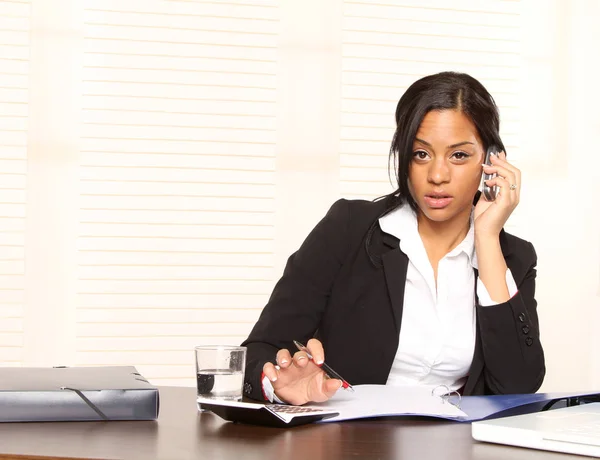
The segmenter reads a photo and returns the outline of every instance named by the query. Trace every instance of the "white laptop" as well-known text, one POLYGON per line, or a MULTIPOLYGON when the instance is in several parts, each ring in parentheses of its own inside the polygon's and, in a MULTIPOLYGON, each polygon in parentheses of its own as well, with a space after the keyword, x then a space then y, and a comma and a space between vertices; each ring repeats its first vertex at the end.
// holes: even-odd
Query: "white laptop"
POLYGON ((541 412, 476 422, 472 423, 472 435, 475 440, 487 442, 581 455, 600 457, 600 403, 590 403, 577 406, 562 408, 541 412))

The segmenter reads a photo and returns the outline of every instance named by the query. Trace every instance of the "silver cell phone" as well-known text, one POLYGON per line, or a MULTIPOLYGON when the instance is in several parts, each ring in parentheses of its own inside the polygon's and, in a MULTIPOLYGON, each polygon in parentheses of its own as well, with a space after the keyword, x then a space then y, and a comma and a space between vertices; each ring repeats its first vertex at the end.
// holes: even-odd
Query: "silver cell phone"
MULTIPOLYGON (((483 173, 483 183, 482 190, 484 197, 486 201, 494 201, 497 195, 498 190, 498 186, 491 187, 487 185, 485 181, 495 178, 497 174, 496 173, 490 174, 483 173)), ((497 157, 501 151, 498 146, 494 145, 490 145, 487 150, 484 163, 487 165, 491 165, 491 154, 494 153, 497 157)))

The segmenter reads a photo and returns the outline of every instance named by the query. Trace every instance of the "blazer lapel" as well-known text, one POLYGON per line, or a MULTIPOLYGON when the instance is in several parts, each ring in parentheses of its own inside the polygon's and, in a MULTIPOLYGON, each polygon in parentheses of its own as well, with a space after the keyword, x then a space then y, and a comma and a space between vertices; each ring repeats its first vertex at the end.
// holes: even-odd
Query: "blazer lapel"
POLYGON ((394 249, 385 252, 382 256, 382 262, 385 276, 386 284, 389 296, 396 328, 396 332, 399 337, 402 317, 404 296, 408 265, 408 257, 400 250, 399 241, 396 237, 383 233, 383 243, 394 249))

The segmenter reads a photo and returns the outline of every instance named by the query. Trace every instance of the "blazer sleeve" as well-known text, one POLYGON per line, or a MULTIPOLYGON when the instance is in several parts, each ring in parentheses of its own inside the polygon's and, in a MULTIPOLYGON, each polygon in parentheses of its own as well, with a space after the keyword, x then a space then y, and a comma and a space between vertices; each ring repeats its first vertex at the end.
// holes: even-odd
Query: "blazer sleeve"
POLYGON ((287 348, 293 355, 296 350, 292 341, 297 340, 305 343, 314 336, 326 308, 332 287, 346 255, 348 219, 349 221, 348 201, 342 199, 333 204, 326 215, 310 233, 298 250, 289 257, 285 268, 258 320, 248 338, 241 344, 247 347, 247 357, 244 382, 244 393, 250 398, 263 400, 261 379, 263 366, 267 361, 274 362, 278 349, 287 348))
POLYGON ((484 379, 489 393, 496 394, 535 393, 542 384, 545 374, 544 352, 540 340, 537 306, 535 298, 535 284, 537 257, 532 244, 528 242, 532 257, 527 257, 530 261, 518 286, 518 293, 507 302, 492 306, 477 306, 478 321, 484 359, 484 379))

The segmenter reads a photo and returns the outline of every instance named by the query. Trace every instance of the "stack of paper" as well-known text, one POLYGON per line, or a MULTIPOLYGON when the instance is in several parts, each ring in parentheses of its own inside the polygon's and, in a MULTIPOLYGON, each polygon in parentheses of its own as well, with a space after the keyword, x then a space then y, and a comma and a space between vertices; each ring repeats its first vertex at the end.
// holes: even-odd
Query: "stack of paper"
POLYGON ((326 420, 326 422, 375 417, 406 415, 411 415, 441 417, 451 419, 468 418, 467 414, 454 405, 444 399, 437 394, 432 395, 432 389, 427 387, 411 386, 361 385, 353 386, 355 392, 338 391, 332 399, 324 403, 316 404, 310 403, 314 406, 325 407, 329 409, 338 411, 341 415, 326 420))

